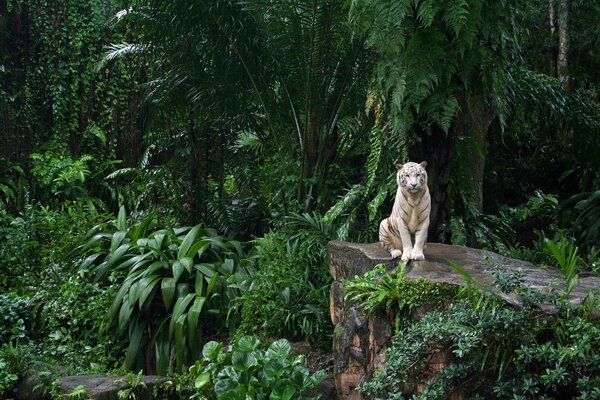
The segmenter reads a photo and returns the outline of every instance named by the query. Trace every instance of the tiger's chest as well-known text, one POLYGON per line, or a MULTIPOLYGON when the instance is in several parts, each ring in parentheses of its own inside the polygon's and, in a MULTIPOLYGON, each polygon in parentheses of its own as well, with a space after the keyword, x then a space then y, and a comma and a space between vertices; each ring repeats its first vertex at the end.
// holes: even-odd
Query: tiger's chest
POLYGON ((426 189, 421 192, 414 195, 407 193, 403 193, 400 189, 396 199, 395 210, 394 214, 396 218, 400 220, 396 222, 403 224, 409 231, 413 233, 420 228, 429 217, 430 201, 428 190, 426 189))

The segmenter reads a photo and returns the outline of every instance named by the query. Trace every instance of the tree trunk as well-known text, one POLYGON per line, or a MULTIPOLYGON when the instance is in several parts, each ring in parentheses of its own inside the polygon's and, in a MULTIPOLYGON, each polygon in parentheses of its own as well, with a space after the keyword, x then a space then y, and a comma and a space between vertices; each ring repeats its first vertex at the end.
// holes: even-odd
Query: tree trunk
POLYGON ((556 49, 555 45, 556 41, 555 42, 556 34, 556 15, 555 0, 549 0, 549 21, 551 46, 550 65, 550 71, 549 75, 556 76, 556 66, 557 62, 556 57, 556 49))
POLYGON ((568 92, 570 89, 570 78, 568 64, 568 56, 570 43, 569 22, 569 0, 560 0, 558 10, 559 45, 558 54, 557 71, 559 80, 563 89, 568 92))
POLYGON ((449 185, 452 167, 455 141, 452 133, 447 134, 439 127, 433 126, 429 132, 423 132, 419 136, 421 140, 409 148, 409 159, 416 162, 427 161, 428 184, 431 197, 431 203, 430 223, 428 237, 428 241, 434 242, 441 240, 440 235, 440 228, 442 223, 447 219, 449 204, 449 185))
POLYGON ((486 137, 490 126, 496 115, 495 110, 491 107, 486 107, 485 102, 478 99, 469 101, 464 98, 459 98, 460 108, 455 121, 455 131, 459 135, 471 138, 472 142, 468 144, 467 152, 469 172, 467 178, 470 184, 472 197, 479 211, 483 212, 483 183, 485 163, 485 151, 486 137))

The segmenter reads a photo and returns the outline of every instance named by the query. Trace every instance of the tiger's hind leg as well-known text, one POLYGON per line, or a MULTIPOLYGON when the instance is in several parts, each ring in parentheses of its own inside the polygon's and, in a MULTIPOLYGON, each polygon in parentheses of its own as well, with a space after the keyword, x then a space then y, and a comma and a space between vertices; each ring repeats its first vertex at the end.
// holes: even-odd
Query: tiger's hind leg
POLYGON ((397 258, 402 256, 402 243, 400 239, 394 235, 395 229, 394 225, 390 223, 390 218, 387 218, 380 222, 379 231, 379 240, 382 245, 391 255, 393 259, 397 258))

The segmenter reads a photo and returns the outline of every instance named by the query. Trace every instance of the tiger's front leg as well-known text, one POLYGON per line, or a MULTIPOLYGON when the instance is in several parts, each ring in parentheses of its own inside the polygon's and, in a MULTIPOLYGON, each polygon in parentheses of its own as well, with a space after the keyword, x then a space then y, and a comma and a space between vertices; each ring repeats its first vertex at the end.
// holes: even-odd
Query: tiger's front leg
POLYGON ((392 234, 393 230, 393 226, 390 222, 390 218, 387 218, 381 221, 379 229, 379 240, 384 248, 390 253, 393 259, 400 257, 402 254, 402 243, 399 243, 399 240, 392 234))
POLYGON ((415 245, 411 257, 412 260, 424 260, 425 258, 423 252, 424 245, 426 240, 427 234, 428 225, 427 225, 420 229, 415 232, 415 245))
POLYGON ((406 262, 412 259, 412 255, 413 251, 411 236, 410 232, 407 226, 406 226, 403 221, 399 225, 399 231, 403 249, 402 260, 406 262))

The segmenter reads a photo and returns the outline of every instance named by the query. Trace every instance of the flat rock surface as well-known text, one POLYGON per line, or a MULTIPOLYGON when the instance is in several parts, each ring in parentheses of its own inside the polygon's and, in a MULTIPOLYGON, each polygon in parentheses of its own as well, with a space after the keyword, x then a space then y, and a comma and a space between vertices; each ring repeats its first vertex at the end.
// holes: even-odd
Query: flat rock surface
MULTIPOLYGON (((128 381, 126 376, 111 376, 89 375, 81 375, 79 376, 68 376, 64 377, 59 380, 59 391, 64 394, 68 394, 74 391, 77 387, 82 386, 86 387, 85 397, 96 400, 109 400, 118 399, 118 392, 128 386, 127 383, 128 381)), ((146 384, 147 388, 141 398, 147 399, 151 399, 152 387, 157 384, 163 383, 171 379, 165 377, 148 375, 142 377, 142 381, 146 384)))
MULTIPOLYGON (((487 285, 491 285, 492 270, 495 266, 499 266, 509 271, 515 271, 520 268, 523 272, 522 279, 524 284, 538 290, 547 290, 552 285, 560 288, 565 286, 565 278, 563 273, 557 269, 543 268, 528 262, 505 257, 489 251, 453 245, 448 245, 437 243, 427 243, 424 253, 426 259, 422 261, 410 261, 406 269, 408 278, 415 279, 423 278, 429 281, 459 285, 466 282, 465 278, 449 262, 455 263, 477 281, 487 285)), ((336 241, 331 241, 329 245, 330 256, 342 262, 330 263, 331 274, 336 279, 353 279, 355 275, 362 275, 376 265, 382 263, 386 264, 390 270, 396 268, 399 260, 391 258, 390 254, 378 243, 360 244, 336 241), (335 265, 344 265, 343 270, 336 269, 335 265)), ((576 303, 582 302, 591 290, 600 290, 600 278, 592 276, 588 276, 579 278, 579 282, 570 295, 570 300, 576 303)), ((511 304, 518 304, 518 300, 512 296, 500 293, 511 304)))

